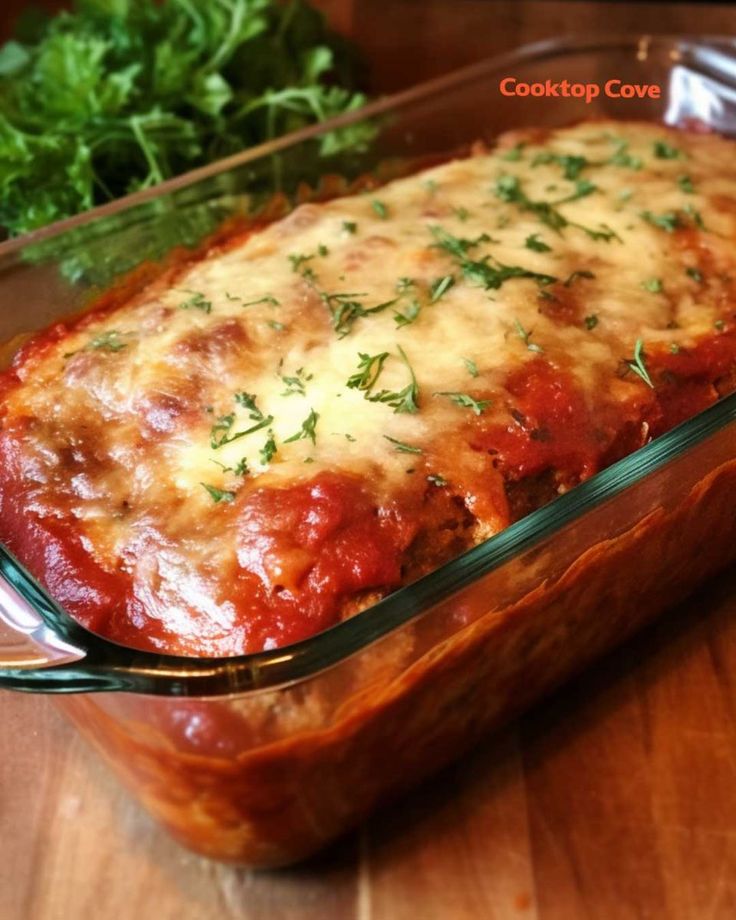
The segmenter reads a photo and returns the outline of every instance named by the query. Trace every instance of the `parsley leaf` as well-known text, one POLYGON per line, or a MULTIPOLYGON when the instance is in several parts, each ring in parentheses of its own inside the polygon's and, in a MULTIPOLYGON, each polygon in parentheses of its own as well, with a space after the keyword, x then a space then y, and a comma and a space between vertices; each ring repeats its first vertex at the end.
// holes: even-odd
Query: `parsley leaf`
POLYGON ((436 303, 455 283, 455 279, 453 275, 445 275, 445 276, 434 281, 430 286, 430 303, 436 303))
POLYGON ((371 206, 380 219, 384 220, 388 220, 389 214, 388 207, 381 201, 377 199, 373 199, 371 202, 371 206))
POLYGON ((349 377, 347 383, 347 387, 364 391, 367 393, 371 391, 377 380, 382 370, 384 363, 389 356, 388 352, 379 353, 374 355, 358 352, 359 359, 358 372, 349 377))
POLYGON ((471 359, 464 357, 462 360, 467 370, 471 377, 477 378, 479 374, 476 362, 471 359))
POLYGON ((648 210, 639 213, 640 217, 654 226, 664 230, 670 234, 682 225, 676 212, 669 211, 658 215, 648 210))
POLYGON ((643 350, 643 344, 641 339, 637 339, 635 344, 633 358, 625 362, 627 367, 644 381, 649 387, 653 389, 654 385, 645 364, 645 356, 643 350))
POLYGON ((539 234, 535 233, 528 236, 525 241, 526 248, 538 252, 547 252, 552 251, 552 247, 551 247, 541 240, 539 238, 539 234))
POLYGON ((660 159, 681 159, 685 158, 684 152, 678 148, 674 147, 662 140, 656 140, 653 145, 654 156, 660 159))
POLYGON ((441 391, 443 392, 436 392, 434 395, 447 397, 453 402, 459 406, 471 409, 477 415, 481 415, 485 409, 492 404, 492 400, 477 400, 465 393, 459 392, 441 391))
MULTIPOLYGON (((0 225, 13 234, 22 233, 156 183, 283 134, 360 107, 365 97, 350 90, 352 68, 345 41, 331 34, 320 12, 302 0, 282 4, 265 0, 170 0, 158 4, 131 0, 80 0, 71 11, 44 20, 38 28, 0 49, 0 225)), ((375 125, 366 120, 328 132, 319 143, 319 155, 364 150, 377 131, 375 125)))
POLYGON ((209 315, 212 311, 212 303, 204 297, 204 295, 200 292, 195 292, 187 291, 191 296, 185 301, 179 305, 180 309, 197 309, 209 315))
POLYGON ((200 484, 207 492, 215 503, 231 503, 236 497, 236 493, 228 490, 222 490, 206 483, 202 482, 200 484))
POLYGON ((397 346, 400 358, 410 373, 410 383, 400 391, 391 391, 383 390, 374 395, 366 396, 369 401, 383 403, 392 407, 396 413, 415 413, 419 411, 419 389, 414 372, 403 349, 397 346))
POLYGON ((661 293, 663 290, 663 284, 661 279, 657 278, 650 278, 641 283, 642 288, 652 293, 661 293))
POLYGON ((422 448, 412 445, 406 443, 387 435, 382 436, 388 441, 394 445, 396 451, 400 452, 416 454, 422 454, 423 452, 422 448))
POLYGON ((517 318, 515 321, 515 325, 517 333, 524 343, 529 351, 537 353, 543 353, 543 348, 537 344, 532 342, 531 341, 532 332, 526 331, 517 318))
POLYGON ((283 443, 289 443, 304 439, 309 439, 314 444, 316 444, 316 425, 320 415, 312 409, 307 417, 302 424, 301 429, 296 433, 290 437, 285 439, 283 443))

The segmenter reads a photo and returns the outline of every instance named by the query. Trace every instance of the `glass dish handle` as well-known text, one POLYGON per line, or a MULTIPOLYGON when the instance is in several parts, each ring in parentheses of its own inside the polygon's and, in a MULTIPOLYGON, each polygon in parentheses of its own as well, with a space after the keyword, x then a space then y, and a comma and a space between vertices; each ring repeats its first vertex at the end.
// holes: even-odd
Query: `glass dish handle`
POLYGON ((85 657, 86 652, 68 643, 53 631, 25 597, 8 581, 0 575, 0 668, 33 669, 79 661, 85 657))

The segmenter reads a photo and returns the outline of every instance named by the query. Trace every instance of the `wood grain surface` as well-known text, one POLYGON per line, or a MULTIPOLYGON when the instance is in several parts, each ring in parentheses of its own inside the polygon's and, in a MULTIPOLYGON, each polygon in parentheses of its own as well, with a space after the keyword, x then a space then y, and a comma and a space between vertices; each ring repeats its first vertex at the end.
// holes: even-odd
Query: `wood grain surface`
MULTIPOLYGON (((294 869, 261 874, 220 866, 189 854, 170 841, 139 809, 46 698, 2 693, 0 704, 0 920, 422 920, 560 920, 652 918, 656 920, 732 920, 736 915, 736 575, 735 571, 712 584, 472 754, 309 863, 294 869)), ((564 31, 621 30, 736 32, 736 15, 731 5, 460 0, 322 0, 338 27, 358 38, 370 62, 372 86, 384 91, 499 50, 564 31)), ((6 23, 18 2, 3 0, 1 13, 6 23)))

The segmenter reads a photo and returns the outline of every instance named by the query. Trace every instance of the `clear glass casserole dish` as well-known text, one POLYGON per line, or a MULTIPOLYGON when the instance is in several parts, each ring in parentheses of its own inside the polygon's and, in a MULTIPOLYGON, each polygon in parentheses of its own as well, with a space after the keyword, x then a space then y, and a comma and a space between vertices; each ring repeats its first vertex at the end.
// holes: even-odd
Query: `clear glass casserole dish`
MULTIPOLYGON (((181 842, 208 856, 255 866, 276 866, 304 857, 359 820, 373 807, 458 755, 478 737, 509 718, 736 558, 736 516, 732 497, 736 480, 736 394, 719 403, 431 574, 326 632, 286 648, 230 659, 176 658, 124 648, 86 631, 58 607, 7 551, 0 546, 0 685, 17 690, 58 693, 61 706, 146 806, 181 842)), ((543 43, 486 62, 372 105, 361 113, 310 129, 0 247, 0 340, 10 342, 84 307, 94 289, 178 244, 195 244, 231 214, 253 214, 278 192, 292 203, 336 189, 368 172, 383 180, 428 157, 444 154, 513 127, 563 124, 590 116, 642 118, 675 124, 692 118, 726 134, 736 126, 736 45, 724 39, 622 37, 543 43), (662 99, 504 98, 498 82, 508 75, 525 82, 560 80, 661 84, 662 99), (340 138, 353 130, 377 136, 363 155, 340 154, 340 138)))

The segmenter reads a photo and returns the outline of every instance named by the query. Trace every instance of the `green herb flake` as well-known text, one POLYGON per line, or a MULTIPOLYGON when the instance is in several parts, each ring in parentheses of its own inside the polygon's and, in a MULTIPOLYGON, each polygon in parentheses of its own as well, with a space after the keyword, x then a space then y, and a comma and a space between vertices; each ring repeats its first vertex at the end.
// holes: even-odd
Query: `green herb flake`
POLYGON ((344 220, 342 223, 342 229, 346 234, 351 235, 356 235, 358 228, 358 224, 353 221, 344 220))
POLYGON ((394 320, 398 328, 404 327, 413 323, 418 319, 421 311, 421 305, 418 300, 413 299, 404 310, 404 312, 396 311, 394 314, 394 320))
POLYGON ((653 145, 653 151, 656 158, 663 159, 667 159, 671 160, 676 159, 684 159, 685 155, 682 150, 673 146, 662 140, 656 140, 653 145))
POLYGON ((471 377, 476 378, 478 377, 479 373, 476 362, 469 358, 463 357, 462 360, 465 367, 471 377))
POLYGON ((247 458, 243 457, 237 464, 233 471, 236 476, 246 476, 249 474, 249 470, 247 458))
POLYGON ((434 281, 430 286, 430 302, 435 303, 440 300, 445 293, 455 284, 455 279, 453 275, 449 274, 434 281))
POLYGON ((579 279, 583 279, 594 280, 596 277, 594 273, 589 270, 576 270, 571 273, 563 283, 564 287, 571 287, 574 282, 579 279))
POLYGON ((269 430, 267 439, 263 447, 259 452, 259 457, 262 464, 267 465, 269 464, 277 452, 277 447, 273 431, 269 430))
POLYGON ((661 279, 657 278, 649 278, 641 283, 641 287, 645 290, 651 293, 661 293, 663 290, 663 284, 661 279))
POLYGON ((471 409, 477 415, 481 415, 486 408, 492 404, 492 400, 477 400, 468 394, 460 392, 441 391, 434 394, 436 396, 444 396, 448 398, 457 405, 461 407, 471 409))
POLYGON ((419 411, 419 387, 413 370, 403 349, 398 345, 399 357, 409 372, 410 378, 410 383, 400 391, 392 391, 382 390, 374 395, 366 396, 369 401, 383 403, 392 407, 396 413, 415 413, 419 411))
POLYGON ((368 295, 364 293, 336 293, 330 294, 323 291, 320 296, 330 311, 334 330, 338 333, 339 338, 343 338, 350 333, 355 322, 360 318, 381 312, 395 304, 398 298, 381 303, 373 307, 367 307, 357 299, 368 295))
POLYGON ((671 354, 676 355, 680 353, 681 349, 679 345, 679 344, 672 342, 669 347, 669 350, 671 354))
POLYGON ((246 307, 255 305, 266 304, 272 306, 280 306, 280 301, 272 295, 265 295, 260 298, 249 301, 245 301, 241 303, 241 306, 246 307))
POLYGON ((197 309, 209 315, 212 311, 212 305, 211 301, 207 300, 201 292, 197 292, 187 291, 191 296, 179 305, 179 308, 184 310, 193 309, 197 309))
POLYGON ((686 275, 696 282, 699 283, 703 283, 704 277, 701 271, 696 267, 687 267, 685 271, 686 275))
POLYGON ((404 453, 418 454, 422 454, 423 452, 422 448, 412 445, 406 443, 387 435, 382 436, 393 445, 396 451, 404 453))
POLYGON ((543 353, 543 348, 535 343, 531 342, 531 337, 533 333, 525 330, 517 318, 515 322, 516 331, 519 337, 524 343, 529 351, 537 353, 543 353))
POLYGON ((686 214, 691 217, 695 225, 700 229, 704 231, 707 231, 704 220, 701 213, 690 204, 689 203, 684 206, 683 211, 686 214))
POLYGON ((633 358, 626 361, 627 367, 644 381, 649 387, 653 389, 654 385, 647 369, 645 362, 645 355, 643 349, 643 343, 641 339, 637 339, 634 349, 633 358))
POLYGON ((548 252, 552 251, 552 247, 551 247, 543 241, 539 239, 539 233, 535 233, 528 236, 525 241, 525 247, 536 252, 548 252))
POLYGON ((236 497, 236 493, 228 490, 223 490, 202 482, 200 484, 207 492, 214 503, 230 503, 234 501, 236 497))
POLYGON ((307 417, 304 421, 299 431, 290 437, 285 439, 284 443, 289 443, 304 439, 309 439, 314 444, 316 444, 316 426, 320 415, 312 409, 307 417))
POLYGON ((634 171, 640 170, 643 165, 642 159, 629 153, 629 143, 623 140, 617 141, 617 149, 607 162, 607 164, 630 169, 634 171))
POLYGON ((500 155, 500 159, 509 162, 519 162, 522 158, 523 151, 526 145, 525 142, 519 142, 511 148, 500 155))
POLYGON ((725 328, 725 322, 723 319, 719 319, 714 322, 714 327, 717 331, 722 332, 725 328))
POLYGON ((359 361, 358 371, 350 377, 348 379, 346 384, 348 388, 357 389, 366 393, 370 392, 377 381, 383 368, 384 363, 389 356, 388 352, 379 353, 374 355, 370 355, 366 353, 358 352, 359 361))
POLYGON ((438 474, 429 474, 427 477, 427 481, 434 485, 438 487, 444 487, 448 485, 448 481, 438 474))
POLYGON ((676 212, 671 211, 660 214, 656 214, 646 209, 638 214, 644 220, 654 226, 664 230, 669 233, 673 232, 681 226, 680 218, 676 212))
POLYGON ((294 375, 280 375, 280 378, 287 388, 279 395, 283 396, 298 395, 302 396, 306 395, 306 383, 313 378, 313 374, 306 374, 304 368, 298 368, 294 375))
POLYGON ((597 314, 591 314, 585 317, 584 322, 587 330, 590 331, 594 329, 598 324, 599 320, 597 314))
POLYGON ((283 323, 275 320, 268 320, 267 325, 274 330, 279 332, 284 331, 285 327, 283 323))
POLYGON ((116 330, 110 330, 110 331, 102 333, 90 340, 85 347, 86 350, 96 350, 112 352, 118 352, 126 348, 128 343, 121 341, 121 334, 116 330))
POLYGON ((372 199, 371 206, 379 218, 386 221, 389 217, 389 211, 387 206, 381 201, 377 199, 372 199))
POLYGON ((677 181, 680 189, 687 194, 693 194, 695 191, 692 180, 690 176, 686 174, 678 175, 677 181))
POLYGON ((461 206, 459 207, 455 207, 452 212, 456 218, 462 222, 467 221, 471 215, 469 210, 466 208, 461 206))

